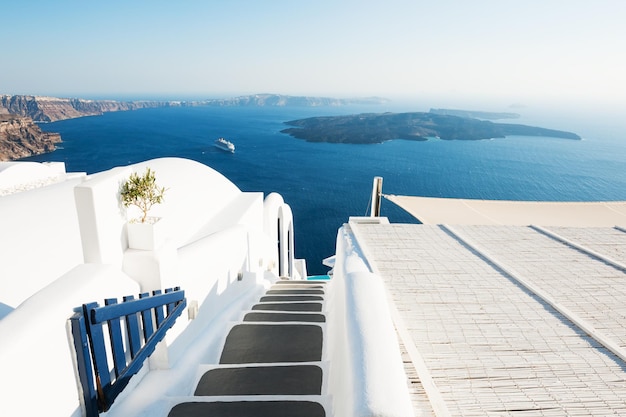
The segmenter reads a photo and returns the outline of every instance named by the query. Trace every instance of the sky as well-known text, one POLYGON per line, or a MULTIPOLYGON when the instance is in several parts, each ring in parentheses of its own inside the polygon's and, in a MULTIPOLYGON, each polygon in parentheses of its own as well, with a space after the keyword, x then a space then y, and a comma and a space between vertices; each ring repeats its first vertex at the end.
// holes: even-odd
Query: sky
POLYGON ((124 0, 90 1, 68 0, 23 0, 7 2, 1 8, 2 62, 0 66, 0 94, 27 94, 90 98, 136 97, 207 98, 262 93, 343 97, 453 97, 469 99, 488 98, 513 103, 537 99, 570 101, 575 100, 622 103, 626 102, 626 0, 376 0, 204 0, 200 1, 124 0))

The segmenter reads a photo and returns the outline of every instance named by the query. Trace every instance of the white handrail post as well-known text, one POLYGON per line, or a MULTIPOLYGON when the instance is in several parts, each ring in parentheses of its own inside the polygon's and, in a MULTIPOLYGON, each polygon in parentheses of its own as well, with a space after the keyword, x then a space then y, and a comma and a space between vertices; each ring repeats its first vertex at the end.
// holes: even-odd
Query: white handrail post
POLYGON ((380 217, 380 212, 382 193, 382 188, 383 178, 378 176, 374 178, 372 191, 370 217, 380 217))

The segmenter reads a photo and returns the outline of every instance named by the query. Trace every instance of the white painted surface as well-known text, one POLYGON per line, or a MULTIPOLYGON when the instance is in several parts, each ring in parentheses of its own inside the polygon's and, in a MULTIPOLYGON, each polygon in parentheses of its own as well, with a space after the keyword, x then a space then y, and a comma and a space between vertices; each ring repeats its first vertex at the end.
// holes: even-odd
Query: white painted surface
POLYGON ((371 272, 354 240, 349 227, 345 226, 338 233, 336 258, 333 279, 333 295, 330 301, 331 319, 328 325, 329 338, 330 366, 329 387, 333 395, 335 416, 356 416, 405 417, 412 416, 413 412, 397 340, 385 294, 385 290, 380 277, 371 272))
POLYGON ((126 213, 119 199, 119 191, 122 183, 129 176, 132 171, 129 167, 118 167, 107 171, 89 176, 89 178, 75 188, 75 199, 85 263, 95 263, 121 265, 123 252, 128 247, 125 229, 126 213))
POLYGON ((61 180, 65 173, 65 166, 63 162, 49 163, 25 162, 0 162, 0 196, 2 192, 17 191, 28 188, 29 186, 37 183, 52 182, 61 180))
POLYGON ((10 314, 0 321, 0 390, 2 397, 0 404, 0 416, 32 415, 49 416, 69 416, 76 411, 79 405, 71 353, 66 330, 67 321, 71 315, 74 308, 88 302, 97 301, 101 303, 104 298, 115 297, 139 293, 137 284, 114 267, 90 264, 76 267, 26 300, 10 314))
POLYGON ((29 191, 0 197, 0 303, 13 308, 75 266, 82 262, 82 250, 72 188, 82 180, 74 179, 68 181, 29 191))
MULTIPOLYGON (((0 240, 1 276, 14 279, 0 279, 0 359, 2 400, 0 406, 0 415, 72 415, 78 412, 78 396, 66 330, 66 322, 74 308, 84 303, 175 286, 183 287, 193 310, 191 315, 184 313, 167 335, 150 367, 161 371, 143 372, 134 378, 131 386, 141 391, 142 379, 169 370, 182 379, 193 380, 192 358, 216 362, 220 345, 231 321, 278 276, 270 272, 278 264, 277 242, 264 233, 265 223, 278 224, 278 218, 286 218, 292 228, 290 208, 276 193, 270 200, 280 202, 268 212, 262 193, 243 193, 218 172, 196 162, 177 158, 163 158, 91 175, 84 181, 78 179, 0 198, 0 226, 4 232, 0 240), (155 171, 158 184, 167 188, 165 203, 155 207, 150 215, 163 216, 166 227, 164 243, 153 250, 128 249, 126 233, 127 212, 120 204, 119 187, 132 171, 142 173, 147 165, 155 171), (33 390, 37 391, 37 401, 32 401, 33 390)), ((134 390, 130 388, 117 403, 136 405, 134 390)), ((162 388, 170 392, 174 388, 166 385, 162 388)))
MULTIPOLYGON (((1 295, 0 346, 1 391, 0 415, 44 415, 77 416, 78 396, 65 325, 74 308, 83 303, 174 286, 183 287, 192 310, 190 314, 184 313, 171 330, 148 367, 134 378, 107 415, 114 416, 166 416, 175 399, 191 394, 199 364, 217 364, 224 337, 232 324, 278 277, 278 239, 282 240, 282 270, 307 271, 303 260, 293 260, 293 214, 280 195, 272 193, 264 201, 261 193, 243 193, 216 171, 195 162, 174 158, 165 158, 95 174, 80 184, 76 180, 6 197, 0 201, 0 207, 19 222, 0 215, 0 225, 8 229, 12 238, 3 237, 0 242, 12 258, 0 264, 4 270, 26 278, 22 281, 0 280, 7 290, 1 295), (118 195, 120 183, 132 172, 142 172, 149 165, 156 173, 158 183, 168 189, 165 203, 156 207, 151 215, 164 217, 168 230, 163 244, 152 250, 127 249, 126 213, 120 205, 118 195), (35 263, 21 264, 17 248, 32 248, 29 258, 41 259, 42 276, 31 277, 35 263), (27 217, 43 211, 54 214, 54 221, 29 222, 27 217), (32 401, 33 390, 37 390, 37 401, 32 401)), ((341 270, 340 279, 328 283, 329 302, 328 344, 325 355, 334 364, 327 365, 330 377, 323 384, 330 389, 318 399, 329 409, 334 397, 335 415, 386 416, 411 416, 402 366, 393 328, 379 278, 370 272, 356 248, 346 241, 337 247, 346 262, 334 265, 341 270)))

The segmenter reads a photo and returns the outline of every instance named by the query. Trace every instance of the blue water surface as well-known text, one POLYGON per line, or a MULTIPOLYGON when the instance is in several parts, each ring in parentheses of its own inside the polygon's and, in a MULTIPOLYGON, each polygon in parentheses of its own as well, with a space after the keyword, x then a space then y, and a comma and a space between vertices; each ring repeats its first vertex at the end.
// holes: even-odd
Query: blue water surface
MULTIPOLYGON (((296 256, 307 259, 309 274, 325 274, 328 269, 321 264, 322 259, 333 254, 337 229, 352 216, 366 215, 374 176, 383 176, 383 193, 441 197, 549 201, 626 200, 626 129, 603 130, 593 124, 585 125, 580 119, 560 121, 558 126, 550 125, 548 117, 540 126, 574 131, 586 138, 581 141, 547 138, 523 137, 475 141, 453 141, 431 140, 424 142, 396 140, 374 145, 309 143, 281 133, 285 121, 306 117, 378 111, 370 107, 182 107, 149 109, 113 113, 43 124, 41 129, 61 133, 63 142, 55 152, 30 158, 34 161, 64 161, 68 171, 91 173, 152 158, 174 156, 196 160, 218 170, 244 191, 279 192, 293 209, 295 221, 296 256), (229 154, 213 147, 214 140, 220 135, 236 143, 236 154, 229 154)), ((410 216, 389 202, 383 200, 382 213, 393 222, 416 222, 410 216)))

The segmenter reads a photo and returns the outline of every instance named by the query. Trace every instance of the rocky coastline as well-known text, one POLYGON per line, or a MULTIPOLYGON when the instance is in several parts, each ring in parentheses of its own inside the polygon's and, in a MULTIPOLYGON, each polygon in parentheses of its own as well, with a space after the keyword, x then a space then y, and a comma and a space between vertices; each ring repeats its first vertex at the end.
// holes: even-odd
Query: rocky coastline
POLYGON ((101 115, 106 112, 125 111, 162 107, 180 107, 209 106, 227 107, 238 106, 280 107, 289 106, 317 107, 326 106, 341 106, 355 104, 367 105, 372 104, 383 104, 389 101, 379 97, 344 99, 322 97, 294 96, 275 94, 257 94, 228 98, 220 98, 192 101, 153 101, 149 100, 131 101, 99 100, 89 100, 77 98, 64 98, 24 95, 0 95, 0 113, 5 112, 21 116, 29 117, 36 122, 50 122, 86 116, 101 115))
POLYGON ((0 111, 4 111, 19 116, 29 117, 36 122, 52 122, 62 120, 87 116, 101 115, 106 112, 135 110, 145 108, 149 108, 173 106, 178 102, 162 101, 125 101, 103 100, 88 100, 76 98, 61 98, 40 96, 18 95, 2 95, 0 98, 0 111))
POLYGON ((43 132, 39 127, 30 117, 25 117, 4 113, 0 115, 0 161, 6 161, 18 159, 53 151, 57 143, 61 142, 61 136, 57 133, 43 132))

